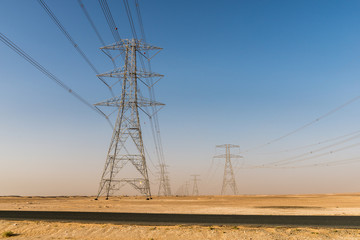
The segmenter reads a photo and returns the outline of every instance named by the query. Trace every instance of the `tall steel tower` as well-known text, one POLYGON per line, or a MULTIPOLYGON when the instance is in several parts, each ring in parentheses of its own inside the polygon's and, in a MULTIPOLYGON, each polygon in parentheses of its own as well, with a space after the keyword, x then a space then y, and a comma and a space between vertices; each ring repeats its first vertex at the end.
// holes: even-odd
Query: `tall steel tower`
POLYGON ((167 165, 165 164, 161 164, 159 165, 160 173, 159 171, 160 177, 160 182, 158 192, 158 196, 162 195, 165 196, 170 196, 171 194, 170 181, 168 175, 167 169, 167 165))
POLYGON ((97 106, 109 106, 117 108, 117 117, 114 128, 98 192, 96 199, 100 196, 105 195, 106 199, 115 192, 127 184, 134 188, 149 199, 151 195, 147 164, 146 163, 142 134, 139 116, 139 110, 146 112, 146 108, 163 104, 141 97, 139 82, 146 84, 146 78, 161 78, 163 75, 151 72, 147 72, 138 68, 138 57, 145 56, 148 51, 153 50, 157 51, 153 56, 163 48, 152 46, 135 39, 123 39, 113 44, 102 47, 102 51, 106 53, 110 50, 118 50, 123 57, 124 61, 124 65, 111 71, 98 75, 98 77, 104 77, 115 78, 115 83, 121 84, 121 91, 119 95, 100 103, 94 104, 97 106), (128 177, 123 176, 125 171, 121 172, 125 165, 133 165, 134 176, 128 177))
POLYGON ((221 195, 224 195, 227 187, 228 185, 232 191, 234 195, 238 195, 238 190, 236 184, 234 173, 231 160, 233 158, 243 158, 239 155, 235 154, 231 154, 231 148, 240 148, 238 145, 226 144, 222 145, 218 145, 215 147, 220 148, 224 148, 225 150, 225 154, 214 156, 214 158, 220 158, 225 159, 225 166, 224 170, 223 183, 221 193, 221 195))
POLYGON ((199 196, 198 183, 198 181, 201 181, 196 177, 199 177, 199 175, 190 175, 194 178, 192 179, 193 183, 193 187, 192 194, 194 196, 199 196))

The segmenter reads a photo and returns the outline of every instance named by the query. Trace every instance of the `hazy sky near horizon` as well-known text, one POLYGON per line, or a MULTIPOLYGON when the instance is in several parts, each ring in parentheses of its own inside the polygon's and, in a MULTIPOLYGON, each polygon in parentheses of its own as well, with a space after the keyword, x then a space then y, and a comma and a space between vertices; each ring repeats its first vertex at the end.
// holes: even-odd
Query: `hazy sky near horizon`
MULTIPOLYGON (((190 1, 140 0, 147 42, 165 48, 152 61, 154 71, 165 75, 156 88, 157 99, 167 105, 159 114, 165 157, 168 164, 173 193, 181 191, 181 187, 191 174, 200 174, 200 194, 220 194, 224 160, 213 160, 215 145, 228 143, 241 145, 241 150, 251 149, 283 135, 315 119, 360 94, 360 26, 360 1, 320 0, 289 1, 285 0, 227 1, 200 0, 190 1)), ((0 195, 92 195, 96 194, 112 132, 105 120, 63 90, 0 41, 0 101, 2 105, 0 124, 0 195)), ((245 194, 359 192, 359 163, 337 166, 277 169, 269 168, 246 168, 250 165, 259 165, 305 154, 337 141, 294 151, 278 152, 321 142, 359 130, 360 99, 307 128, 266 147, 243 153, 244 158, 234 163, 239 192, 245 194)), ((93 104, 110 97, 107 90, 35 0, 2 0, 0 4, 0 31, 51 72, 93 104)), ((100 72, 109 71, 113 65, 99 49, 101 45, 86 19, 77 1, 73 0, 60 1, 46 0, 47 4, 100 72)), ((82 0, 107 44, 114 42, 97 0, 82 0)), ((120 34, 124 38, 132 37, 122 1, 108 0, 120 34)), ((360 157, 360 147, 356 146, 335 153, 305 160, 297 165, 310 165, 314 163, 360 157)), ((144 141, 149 151, 153 153, 148 119, 143 116, 144 141)), ((318 152, 324 153, 359 143, 359 137, 318 152)), ((157 193, 156 169, 149 163, 153 193, 157 193)))

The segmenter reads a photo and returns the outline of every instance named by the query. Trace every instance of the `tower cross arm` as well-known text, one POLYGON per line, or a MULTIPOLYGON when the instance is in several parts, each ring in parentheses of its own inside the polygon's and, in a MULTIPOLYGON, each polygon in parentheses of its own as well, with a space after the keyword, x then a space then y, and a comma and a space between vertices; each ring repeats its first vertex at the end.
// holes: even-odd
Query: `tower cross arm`
POLYGON ((164 105, 166 104, 155 101, 143 98, 139 98, 137 101, 137 106, 142 107, 158 106, 166 106, 164 105))
MULTIPOLYGON (((160 78, 164 77, 164 75, 153 72, 148 72, 137 70, 139 71, 137 71, 133 73, 127 73, 131 75, 132 74, 139 78, 160 78)), ((97 75, 97 77, 107 77, 122 78, 124 77, 124 73, 125 73, 124 69, 120 68, 114 70, 100 74, 97 75)))
POLYGON ((222 155, 217 155, 212 158, 226 158, 228 156, 231 158, 243 158, 243 157, 239 155, 233 154, 225 155, 227 154, 220 154, 222 155))
POLYGON ((225 147, 234 148, 240 148, 240 146, 238 145, 228 144, 225 144, 221 145, 216 145, 217 148, 227 148, 225 147))
MULTIPOLYGON (((136 103, 138 107, 142 107, 159 106, 164 106, 165 104, 155 101, 150 100, 142 97, 138 97, 137 101, 127 99, 125 102, 125 104, 127 104, 131 105, 135 103, 136 103)), ((123 105, 122 101, 120 97, 114 97, 105 101, 94 104, 96 106, 104 106, 119 107, 123 105)))
POLYGON ((119 41, 114 43, 100 48, 101 50, 105 49, 110 50, 122 50, 130 46, 134 46, 138 49, 136 50, 162 50, 163 48, 151 45, 140 41, 141 40, 133 39, 122 39, 119 41))

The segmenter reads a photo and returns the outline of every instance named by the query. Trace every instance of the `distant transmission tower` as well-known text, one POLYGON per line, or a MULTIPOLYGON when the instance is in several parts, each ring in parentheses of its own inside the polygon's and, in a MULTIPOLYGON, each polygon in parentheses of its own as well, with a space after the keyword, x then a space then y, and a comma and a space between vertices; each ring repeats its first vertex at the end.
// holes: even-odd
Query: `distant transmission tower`
POLYGON ((167 165, 165 164, 161 164, 159 165, 160 173, 160 181, 158 193, 158 196, 162 195, 165 196, 170 196, 171 194, 170 181, 168 175, 167 169, 167 165))
POLYGON ((195 196, 199 196, 198 183, 199 179, 197 177, 200 175, 191 175, 193 178, 193 186, 192 195, 195 196))
POLYGON ((184 192, 184 196, 189 196, 189 182, 187 181, 186 180, 184 192))
POLYGON ((225 164, 223 180, 221 195, 224 195, 227 187, 228 185, 232 191, 234 195, 238 195, 238 190, 236 185, 234 173, 231 160, 233 158, 243 158, 239 155, 235 154, 231 154, 231 148, 241 148, 237 145, 225 144, 223 145, 219 145, 215 147, 220 148, 225 148, 225 154, 214 156, 214 158, 220 158, 225 159, 225 164))
POLYGON ((123 39, 115 43, 101 48, 106 54, 108 50, 118 50, 124 57, 124 66, 102 74, 97 77, 108 77, 115 78, 116 82, 120 82, 122 91, 119 95, 100 103, 95 104, 95 106, 111 106, 117 108, 117 116, 107 156, 96 200, 100 195, 105 195, 106 199, 115 192, 127 184, 138 190, 142 194, 146 195, 147 199, 151 198, 150 186, 141 129, 139 117, 139 109, 145 112, 145 108, 163 104, 148 100, 144 98, 140 95, 139 80, 144 83, 146 78, 162 77, 162 75, 137 69, 137 57, 140 53, 143 57, 145 51, 154 50, 160 51, 161 48, 149 45, 136 39, 123 39), (119 171, 127 164, 133 165, 135 172, 139 176, 129 178, 125 177, 119 171))

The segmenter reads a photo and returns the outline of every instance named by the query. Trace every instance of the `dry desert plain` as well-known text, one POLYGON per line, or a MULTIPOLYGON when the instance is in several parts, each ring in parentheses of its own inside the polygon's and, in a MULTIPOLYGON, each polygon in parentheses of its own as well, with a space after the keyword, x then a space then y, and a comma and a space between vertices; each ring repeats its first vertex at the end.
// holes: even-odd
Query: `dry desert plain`
MULTIPOLYGON (((259 195, 225 196, 173 197, 155 197, 149 201, 142 197, 113 197, 106 201, 102 198, 97 201, 92 197, 83 197, 79 196, 73 197, 0 197, 0 210, 53 211, 76 211, 109 212, 176 213, 220 214, 307 215, 360 215, 360 194, 314 194, 312 195, 259 195)), ((188 226, 184 225, 170 226, 147 226, 121 225, 117 224, 41 221, 20 221, 0 220, 0 233, 11 231, 17 235, 10 239, 145 239, 149 240, 172 239, 282 239, 360 239, 360 230, 339 228, 280 227, 254 226, 188 226)))

